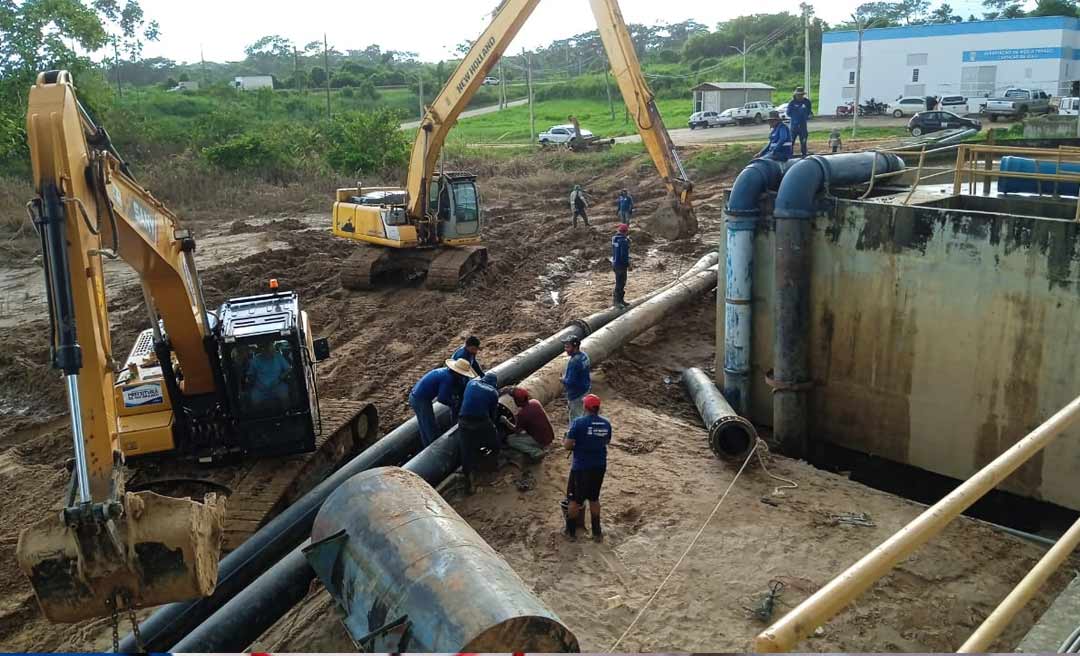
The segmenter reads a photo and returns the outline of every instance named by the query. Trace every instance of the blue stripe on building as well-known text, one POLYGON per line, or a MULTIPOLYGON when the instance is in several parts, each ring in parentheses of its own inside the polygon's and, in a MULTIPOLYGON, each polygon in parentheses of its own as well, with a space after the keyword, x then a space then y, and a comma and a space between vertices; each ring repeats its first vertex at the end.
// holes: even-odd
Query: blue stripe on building
MULTIPOLYGON (((1068 17, 1053 16, 955 23, 920 25, 902 27, 867 29, 863 36, 863 41, 909 38, 920 38, 946 36, 1053 30, 1080 30, 1080 19, 1068 17)), ((823 34, 823 43, 854 42, 858 40, 858 31, 829 31, 823 34)))

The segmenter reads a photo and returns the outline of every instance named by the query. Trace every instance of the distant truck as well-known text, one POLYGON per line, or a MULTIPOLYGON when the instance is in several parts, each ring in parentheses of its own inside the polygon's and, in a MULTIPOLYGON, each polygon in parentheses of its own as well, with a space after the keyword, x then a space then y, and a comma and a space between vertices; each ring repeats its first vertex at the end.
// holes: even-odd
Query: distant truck
POLYGON ((1044 114, 1050 112, 1050 95, 1040 90, 1017 88, 1010 88, 1005 93, 1003 97, 991 98, 987 101, 985 112, 989 117, 991 122, 996 121, 999 117, 1020 118, 1028 114, 1044 114))
POLYGON ((274 85, 272 76, 266 75, 260 76, 238 76, 234 78, 233 85, 236 89, 243 91, 250 91, 263 88, 273 89, 274 85))
POLYGON ((731 115, 737 123, 750 123, 748 122, 761 123, 767 119, 770 111, 774 110, 772 103, 764 101, 755 101, 747 103, 740 108, 735 108, 731 110, 731 115))

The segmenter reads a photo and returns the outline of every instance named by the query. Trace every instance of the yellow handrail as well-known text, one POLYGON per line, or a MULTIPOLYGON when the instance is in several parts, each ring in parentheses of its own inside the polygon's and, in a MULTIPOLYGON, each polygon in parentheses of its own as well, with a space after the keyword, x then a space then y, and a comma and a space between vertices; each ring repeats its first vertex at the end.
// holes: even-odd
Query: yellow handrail
POLYGON ((833 617, 885 575, 898 563, 939 533, 955 518, 1055 439, 1063 431, 1080 418, 1080 396, 1067 405, 947 495, 769 627, 753 640, 753 652, 786 652, 800 640, 833 617))

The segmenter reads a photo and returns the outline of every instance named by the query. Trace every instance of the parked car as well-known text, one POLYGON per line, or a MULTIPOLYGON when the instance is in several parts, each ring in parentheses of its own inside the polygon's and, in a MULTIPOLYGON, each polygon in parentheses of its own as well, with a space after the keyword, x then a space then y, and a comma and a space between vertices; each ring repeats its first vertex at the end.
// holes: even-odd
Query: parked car
POLYGON ((949 111, 936 110, 919 112, 910 119, 907 127, 912 136, 921 136, 925 134, 948 129, 981 129, 981 122, 977 120, 963 117, 949 111))
POLYGON ((997 121, 999 117, 1020 118, 1028 114, 1044 114, 1050 112, 1050 96, 1045 91, 1020 88, 1011 88, 1006 90, 1004 97, 990 98, 986 106, 986 112, 990 118, 991 122, 997 121))
MULTIPOLYGON (((538 142, 541 144, 560 144, 567 143, 572 140, 575 134, 573 125, 568 124, 553 126, 538 136, 538 142)), ((581 129, 581 134, 583 138, 588 138, 593 136, 590 130, 581 129)))
POLYGON ((926 110, 926 101, 925 97, 919 96, 903 96, 888 104, 888 113, 897 118, 913 115, 926 110))
POLYGON ((956 113, 962 115, 968 112, 968 101, 967 97, 960 95, 946 95, 939 98, 939 109, 956 113))
POLYGON ((720 113, 713 111, 702 111, 693 113, 688 120, 688 127, 692 130, 698 128, 707 128, 720 125, 720 113))
POLYGON ((748 122, 761 123, 767 118, 770 111, 774 110, 772 103, 764 101, 755 101, 747 103, 740 108, 732 108, 732 117, 739 123, 746 123, 748 122))
POLYGON ((1080 97, 1062 97, 1059 101, 1057 111, 1058 115, 1073 116, 1077 116, 1080 112, 1080 97))
POLYGON ((727 109, 719 113, 718 120, 718 124, 721 126, 736 125, 737 121, 734 116, 735 109, 727 109))
POLYGON ((488 76, 490 77, 485 77, 481 84, 485 86, 496 85, 500 84, 500 78, 492 77, 488 76))

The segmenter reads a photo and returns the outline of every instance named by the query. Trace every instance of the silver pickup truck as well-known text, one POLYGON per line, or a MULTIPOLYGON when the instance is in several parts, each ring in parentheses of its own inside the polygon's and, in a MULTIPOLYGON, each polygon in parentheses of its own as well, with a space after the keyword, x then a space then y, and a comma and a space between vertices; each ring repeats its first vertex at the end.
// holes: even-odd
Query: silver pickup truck
POLYGON ((984 112, 989 116, 991 122, 997 121, 998 117, 1020 118, 1028 114, 1044 114, 1050 112, 1050 96, 1044 91, 1019 88, 1009 88, 1001 98, 989 98, 984 112))

